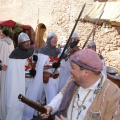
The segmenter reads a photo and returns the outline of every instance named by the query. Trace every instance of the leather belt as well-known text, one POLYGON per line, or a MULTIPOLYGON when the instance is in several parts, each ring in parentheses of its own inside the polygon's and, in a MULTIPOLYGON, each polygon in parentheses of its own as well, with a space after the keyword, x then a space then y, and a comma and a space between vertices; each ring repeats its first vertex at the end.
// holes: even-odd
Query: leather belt
POLYGON ((25 78, 34 78, 31 76, 25 76, 25 78))

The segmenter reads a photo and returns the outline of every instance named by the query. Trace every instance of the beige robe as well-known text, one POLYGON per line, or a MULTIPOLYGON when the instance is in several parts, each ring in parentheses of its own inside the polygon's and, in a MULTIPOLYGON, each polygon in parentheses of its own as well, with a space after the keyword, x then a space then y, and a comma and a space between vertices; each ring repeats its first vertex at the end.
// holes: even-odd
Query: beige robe
POLYGON ((120 89, 114 84, 110 81, 108 80, 106 80, 102 88, 98 94, 96 96, 93 102, 87 111, 85 118, 85 120, 120 120, 120 89))

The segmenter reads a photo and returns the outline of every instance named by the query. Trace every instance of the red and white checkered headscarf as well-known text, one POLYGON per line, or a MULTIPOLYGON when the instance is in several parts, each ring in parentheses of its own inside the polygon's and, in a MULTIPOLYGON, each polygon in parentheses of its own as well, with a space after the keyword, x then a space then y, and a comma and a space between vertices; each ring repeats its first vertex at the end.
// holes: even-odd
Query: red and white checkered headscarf
POLYGON ((84 49, 77 51, 77 52, 70 56, 70 60, 80 66, 86 69, 93 71, 101 71, 103 68, 103 64, 101 60, 96 52, 90 49, 84 49))

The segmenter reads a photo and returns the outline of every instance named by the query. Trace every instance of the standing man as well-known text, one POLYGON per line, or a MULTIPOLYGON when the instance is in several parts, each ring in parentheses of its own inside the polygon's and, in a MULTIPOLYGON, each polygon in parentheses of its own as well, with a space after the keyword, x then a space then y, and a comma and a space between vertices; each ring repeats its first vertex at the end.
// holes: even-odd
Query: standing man
MULTIPOLYGON (((96 50, 96 43, 93 41, 89 41, 88 44, 87 48, 90 49, 94 50, 95 52, 96 50)), ((105 64, 103 56, 100 54, 99 56, 104 65, 104 67, 102 71, 103 75, 106 77, 107 77, 107 73, 105 64)))
MULTIPOLYGON (((96 43, 93 41, 89 41, 88 44, 87 48, 90 49, 94 50, 95 52, 96 50, 96 43)), ((102 55, 100 55, 100 59, 104 61, 104 59, 102 55)))
MULTIPOLYGON (((7 65, 8 63, 9 56, 10 54, 14 49, 13 40, 9 38, 9 31, 5 29, 3 30, 2 31, 2 39, 0 39, 0 60, 3 62, 1 63, 7 65)), ((2 111, 2 113, 0 112, 1 115, 0 116, 1 120, 3 115, 4 118, 4 111, 5 113, 4 107, 1 106, 4 106, 5 102, 4 104, 4 100, 1 100, 3 97, 2 98, 4 91, 1 90, 4 90, 4 79, 6 72, 7 71, 0 71, 0 105, 1 103, 0 107, 0 111, 2 111)))
MULTIPOLYGON (((7 65, 1 63, 3 62, 0 60, 0 71, 5 71, 7 69, 7 65)), ((1 100, 2 102, 1 97, 1 88, 0 90, 0 119, 2 119, 2 103, 1 100)), ((1 86, 1 82, 0 84, 1 86)))
MULTIPOLYGON (((38 99, 41 103, 41 99, 44 91, 45 93, 46 99, 46 103, 48 104, 58 92, 58 87, 59 81, 58 77, 59 73, 58 69, 55 70, 56 65, 54 63, 58 61, 58 56, 60 52, 60 51, 57 47, 56 49, 57 43, 57 37, 54 32, 50 32, 47 37, 46 46, 42 46, 38 51, 38 60, 36 66, 36 75, 33 81, 27 91, 26 96, 27 97, 32 100, 36 102, 38 102, 38 99), (51 66, 50 68, 48 67, 51 66)), ((26 105, 25 106, 24 114, 23 116, 23 120, 31 120, 33 118, 34 110, 34 109, 26 105)))
MULTIPOLYGON (((13 40, 9 38, 9 31, 5 29, 3 30, 2 31, 2 39, 0 39, 0 59, 2 62, 2 64, 6 64, 7 66, 9 56, 10 54, 14 49, 13 40)), ((0 72, 0 79, 1 83, 3 78, 4 80, 3 76, 4 77, 5 72, 0 72)))
MULTIPOLYGON (((71 72, 70 74, 69 70, 71 66, 70 65, 69 57, 68 60, 62 59, 61 64, 61 66, 59 78, 59 92, 61 90, 66 83, 70 76, 71 76, 71 72)), ((74 41, 79 41, 79 38, 77 33, 75 32, 74 32, 71 38, 71 40, 68 46, 69 49, 70 45, 72 45, 74 41)), ((78 45, 74 46, 74 48, 71 48, 72 50, 71 49, 72 53, 73 53, 78 50, 80 49, 76 46, 78 45)))
POLYGON ((0 39, 0 58, 5 65, 8 61, 9 56, 10 54, 14 49, 13 41, 10 37, 9 39, 9 31, 5 29, 3 30, 2 31, 2 39, 0 39))
MULTIPOLYGON (((10 54, 14 49, 13 40, 9 38, 9 31, 5 29, 3 30, 2 31, 2 39, 0 39, 0 59, 2 62, 2 63, 7 65, 9 56, 10 54)), ((1 80, 3 79, 5 78, 3 78, 5 73, 4 72, 0 72, 0 80, 2 82, 1 80)))
POLYGON ((6 118, 1 120, 21 120, 22 118, 24 108, 24 104, 19 101, 18 99, 18 95, 21 94, 25 95, 25 65, 26 59, 33 55, 34 50, 33 47, 30 47, 30 39, 27 34, 26 34, 22 32, 22 33, 19 34, 18 39, 18 45, 14 51, 10 54, 8 63, 8 67, 6 72, 5 83, 5 91, 4 96, 5 94, 5 101, 6 113, 6 118))
POLYGON ((52 112, 52 114, 57 111, 58 111, 58 116, 60 117, 55 116, 55 120, 111 120, 115 119, 116 120, 120 120, 120 90, 117 85, 116 85, 112 82, 104 77, 101 73, 101 71, 103 68, 103 64, 98 55, 95 51, 88 49, 82 49, 77 52, 70 57, 71 63, 71 67, 70 71, 73 76, 72 82, 66 86, 66 90, 64 92, 60 92, 51 102, 51 103, 44 107, 47 109, 47 114, 42 114, 41 116, 45 117, 49 116, 49 113, 52 112))

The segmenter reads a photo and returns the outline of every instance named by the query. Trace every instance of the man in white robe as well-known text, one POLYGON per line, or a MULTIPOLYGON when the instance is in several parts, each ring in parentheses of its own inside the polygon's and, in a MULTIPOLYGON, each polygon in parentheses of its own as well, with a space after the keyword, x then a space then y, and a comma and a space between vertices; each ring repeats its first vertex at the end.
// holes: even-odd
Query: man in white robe
MULTIPOLYGON (((0 39, 0 60, 3 62, 1 63, 7 65, 8 63, 8 59, 10 54, 14 49, 13 40, 9 38, 9 31, 5 29, 3 30, 2 31, 2 39, 0 39)), ((4 118, 4 113, 5 111, 3 107, 2 106, 4 106, 4 99, 2 99, 3 93, 5 91, 1 91, 1 90, 5 89, 3 88, 4 86, 4 79, 6 71, 0 71, 0 105, 1 103, 0 108, 1 113, 0 111, 1 116, 0 114, 1 118, 0 116, 1 120, 3 116, 4 118)))
MULTIPOLYGON (((47 44, 46 46, 42 46, 38 51, 38 60, 36 66, 36 76, 35 76, 26 93, 26 97, 36 102, 38 102, 39 99, 40 103, 43 95, 43 91, 45 92, 46 100, 47 105, 58 92, 58 90, 59 78, 54 78, 53 73, 55 69, 55 68, 52 67, 51 64, 58 61, 58 56, 60 52, 60 51, 57 47, 56 49, 57 43, 57 35, 56 37, 55 33, 52 32, 48 34, 47 40, 47 44), (51 76, 48 77, 48 79, 44 79, 45 77, 47 78, 47 76, 43 73, 47 73, 51 76), (48 66, 51 66, 48 70, 46 67, 48 66)), ((33 117, 34 113, 34 109, 26 105, 25 106, 23 118, 23 120, 31 120, 33 117)), ((59 71, 56 70, 55 75, 57 72, 57 75, 59 71)))
MULTIPOLYGON (((58 91, 60 91, 66 83, 70 76, 71 76, 71 72, 70 74, 69 70, 71 66, 70 65, 69 57, 67 60, 63 59, 62 59, 61 63, 61 67, 59 77, 59 82, 58 91)), ((70 43, 71 44, 75 41, 79 41, 79 38, 76 32, 74 32, 71 38, 71 40, 69 45, 70 47, 70 43)), ((76 45, 75 47, 77 47, 76 45)), ((69 47, 68 46, 68 48, 69 48, 69 47)), ((64 49, 64 48, 63 47, 63 49, 64 49)), ((66 51, 67 51, 67 50, 66 49, 66 51)))
POLYGON ((0 39, 2 39, 3 38, 2 34, 2 30, 0 30, 0 39))
POLYGON ((4 92, 6 113, 5 119, 2 120, 21 120, 22 118, 24 106, 24 104, 18 100, 18 95, 21 94, 25 95, 25 65, 26 59, 33 55, 33 51, 34 53, 34 48, 32 47, 30 47, 30 39, 27 34, 26 34, 22 32, 22 33, 19 34, 18 39, 18 45, 14 51, 10 54, 8 63, 8 67, 6 72, 5 81, 5 88, 4 92))

